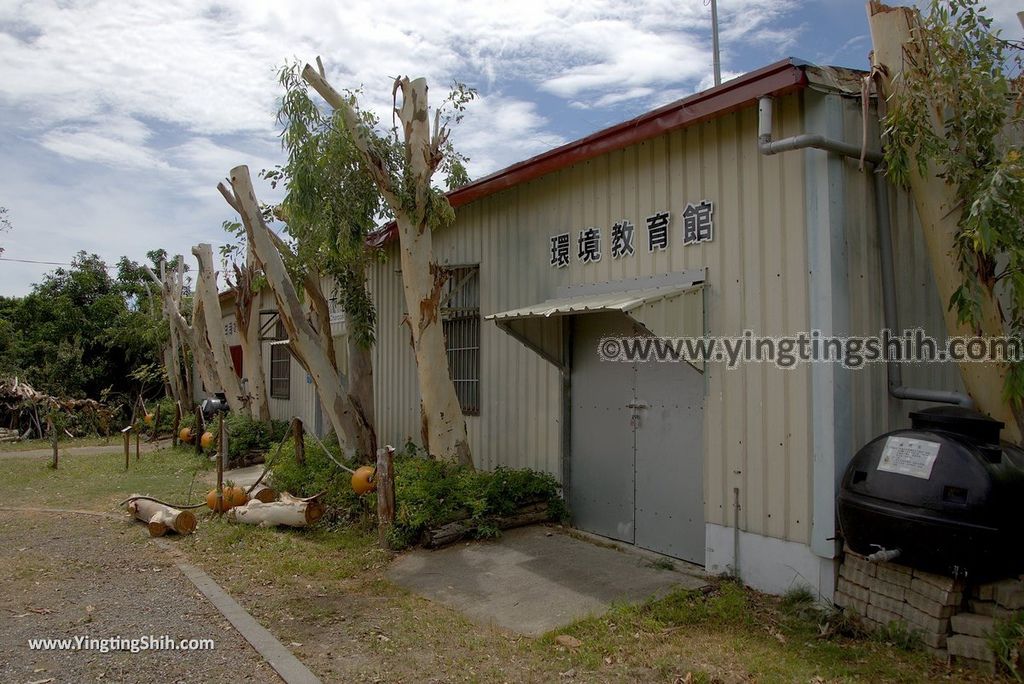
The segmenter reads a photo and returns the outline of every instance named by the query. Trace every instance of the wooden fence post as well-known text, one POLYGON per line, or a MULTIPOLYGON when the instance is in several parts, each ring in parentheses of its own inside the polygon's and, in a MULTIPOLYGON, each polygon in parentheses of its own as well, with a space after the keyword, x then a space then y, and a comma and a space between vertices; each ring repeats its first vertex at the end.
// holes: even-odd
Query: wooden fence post
POLYGON ((390 548, 388 542, 388 533, 394 521, 395 509, 395 499, 393 461, 393 451, 386 446, 377 450, 377 460, 374 475, 377 498, 378 530, 379 544, 386 549, 390 548))
POLYGON ((175 402, 175 413, 173 422, 172 439, 172 446, 176 448, 179 443, 179 435, 181 415, 182 415, 180 402, 175 402))
POLYGON ((224 414, 221 412, 219 420, 219 441, 217 453, 217 506, 218 516, 224 512, 223 497, 223 482, 224 460, 225 433, 224 424, 224 414))
POLYGON ((305 465, 304 440, 304 431, 302 421, 298 417, 294 417, 292 421, 292 431, 295 448, 295 454, 296 462, 300 465, 305 465))
POLYGON ((132 429, 131 424, 121 430, 123 437, 123 441, 125 461, 125 470, 127 471, 129 467, 130 449, 130 433, 132 429))
POLYGON ((54 470, 58 468, 58 439, 56 427, 52 419, 47 419, 50 434, 52 449, 52 461, 51 466, 54 470))
POLYGON ((138 461, 140 457, 140 447, 141 429, 135 431, 135 460, 138 461))
POLYGON ((204 423, 201 409, 197 407, 195 410, 195 425, 194 436, 195 454, 201 454, 202 452, 201 438, 205 431, 205 425, 204 423))

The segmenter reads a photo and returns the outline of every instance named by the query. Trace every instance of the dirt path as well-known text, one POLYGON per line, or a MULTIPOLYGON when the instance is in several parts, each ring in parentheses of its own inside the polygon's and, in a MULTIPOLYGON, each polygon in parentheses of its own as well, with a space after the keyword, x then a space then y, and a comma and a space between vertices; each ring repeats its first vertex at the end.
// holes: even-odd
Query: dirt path
MULTIPOLYGON (((59 449, 59 458, 66 455, 75 456, 80 455, 91 456, 123 452, 123 443, 116 442, 112 439, 109 445, 68 447, 59 449)), ((48 458, 52 457, 52 448, 43 448, 19 451, 15 450, 5 451, 0 451, 0 459, 7 457, 43 457, 48 458)), ((170 440, 162 440, 155 443, 148 443, 144 442, 140 444, 140 453, 149 453, 170 445, 170 440)), ((132 457, 134 457, 135 449, 134 441, 130 447, 132 457)))
POLYGON ((110 682, 281 682, 272 669, 205 599, 168 558, 127 523, 101 517, 0 511, 0 587, 0 681, 57 683, 93 681, 110 682), (161 637, 166 635, 175 640, 213 638, 214 650, 145 650, 134 654, 124 649, 103 654, 97 650, 29 650, 29 638, 58 638, 161 637))

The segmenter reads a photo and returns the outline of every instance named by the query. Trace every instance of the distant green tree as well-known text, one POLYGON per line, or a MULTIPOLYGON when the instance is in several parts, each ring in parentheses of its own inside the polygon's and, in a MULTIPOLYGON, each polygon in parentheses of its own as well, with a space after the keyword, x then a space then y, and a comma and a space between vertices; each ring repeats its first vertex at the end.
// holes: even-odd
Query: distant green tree
POLYGON ((72 260, 72 266, 48 273, 26 296, 19 298, 0 298, 0 375, 18 375, 39 390, 58 396, 99 398, 112 393, 134 395, 142 388, 131 376, 134 369, 157 362, 162 337, 159 310, 151 305, 147 286, 139 275, 141 269, 136 263, 124 258, 119 261, 116 275, 112 277, 105 262, 96 255, 79 252, 72 260))

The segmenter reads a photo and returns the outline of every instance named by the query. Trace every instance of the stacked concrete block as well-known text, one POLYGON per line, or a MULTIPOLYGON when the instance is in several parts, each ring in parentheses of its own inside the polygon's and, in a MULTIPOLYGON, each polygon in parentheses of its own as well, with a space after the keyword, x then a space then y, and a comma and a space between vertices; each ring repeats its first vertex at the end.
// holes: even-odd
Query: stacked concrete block
POLYGON ((835 604, 862 617, 869 627, 884 627, 893 622, 901 623, 908 630, 918 633, 929 650, 941 657, 946 657, 947 638, 950 632, 950 618, 957 613, 963 600, 963 582, 952 578, 921 571, 893 563, 873 563, 847 549, 840 567, 840 575, 834 599, 835 604))
POLYGON ((968 603, 969 611, 954 616, 951 623, 953 634, 948 640, 949 655, 959 662, 992 671, 996 668, 996 658, 988 643, 988 638, 996 627, 997 622, 1010 619, 1024 608, 1024 583, 1019 579, 1009 579, 975 586, 971 589, 971 597, 968 603))

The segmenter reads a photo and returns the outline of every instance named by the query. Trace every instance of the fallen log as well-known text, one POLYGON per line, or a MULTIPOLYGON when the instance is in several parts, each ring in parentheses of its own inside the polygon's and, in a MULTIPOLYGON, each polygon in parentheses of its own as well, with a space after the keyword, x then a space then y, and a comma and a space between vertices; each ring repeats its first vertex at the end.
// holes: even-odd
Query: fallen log
POLYGON ((197 524, 196 517, 191 511, 179 509, 153 501, 142 498, 132 498, 128 504, 128 511, 138 519, 146 523, 151 537, 158 537, 163 536, 169 531, 173 531, 179 534, 186 535, 194 531, 197 524))
POLYGON ((230 509, 226 514, 228 521, 265 526, 282 525, 294 527, 306 527, 314 524, 324 515, 324 508, 315 497, 308 499, 300 499, 283 491, 278 501, 265 503, 257 499, 251 499, 246 505, 230 509))
MULTIPOLYGON (((473 522, 467 519, 450 522, 437 528, 427 530, 422 536, 422 545, 427 548, 436 548, 456 542, 464 538, 474 531, 478 527, 473 522)), ((504 530, 547 521, 551 518, 547 501, 524 505, 515 514, 493 518, 489 522, 499 529, 504 530)))

